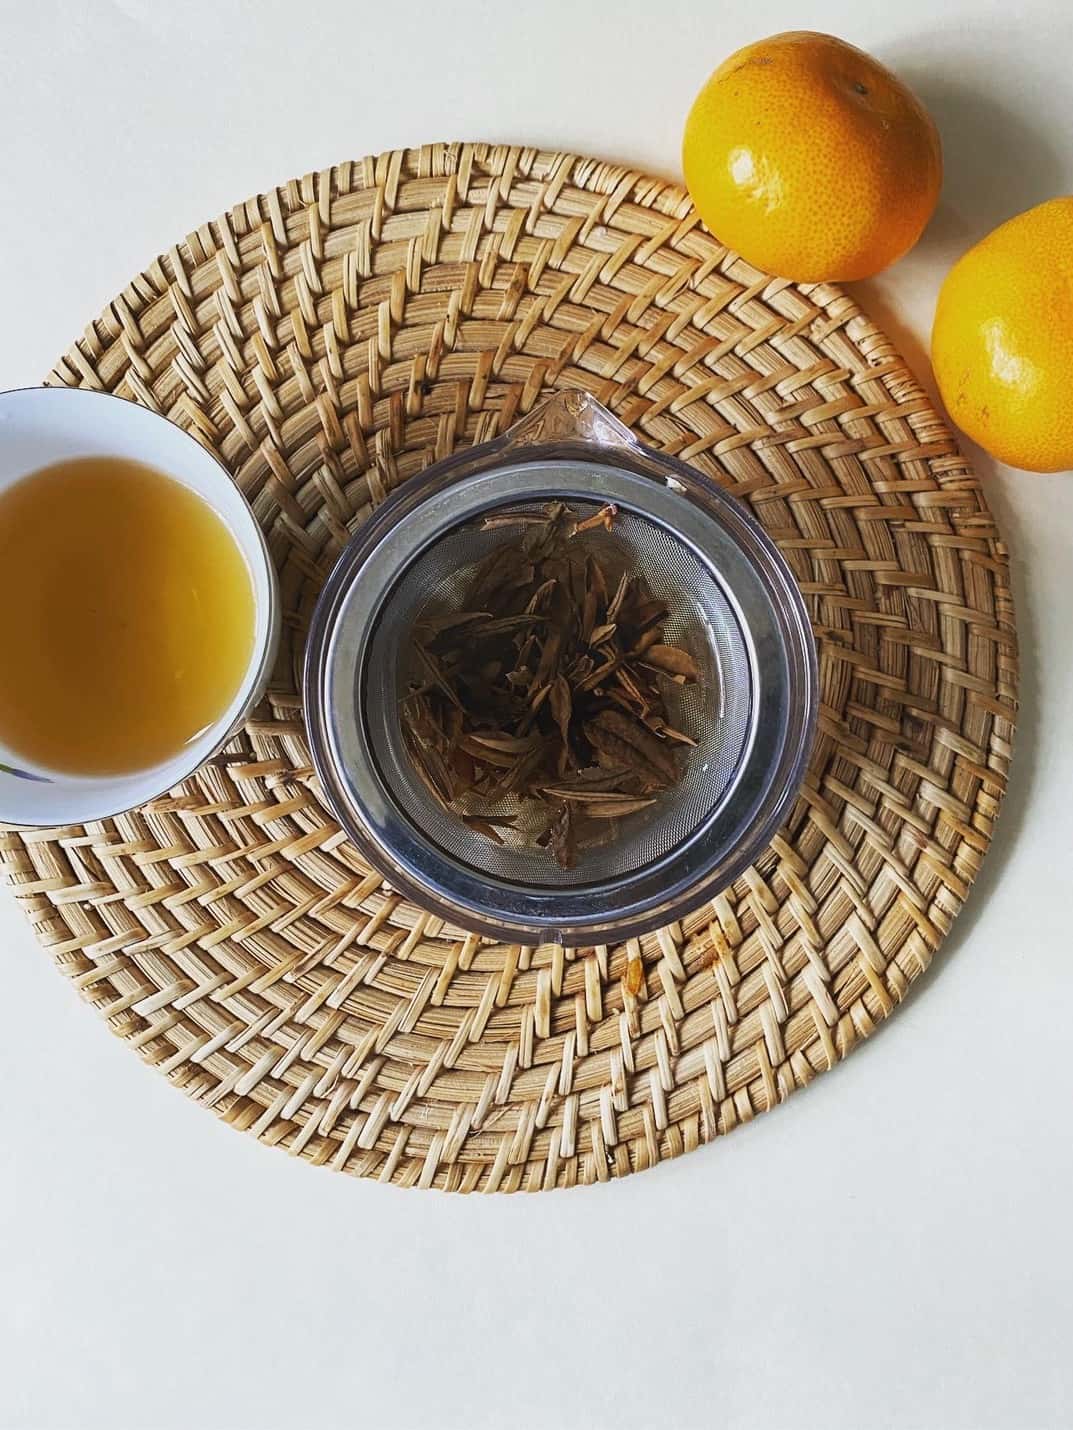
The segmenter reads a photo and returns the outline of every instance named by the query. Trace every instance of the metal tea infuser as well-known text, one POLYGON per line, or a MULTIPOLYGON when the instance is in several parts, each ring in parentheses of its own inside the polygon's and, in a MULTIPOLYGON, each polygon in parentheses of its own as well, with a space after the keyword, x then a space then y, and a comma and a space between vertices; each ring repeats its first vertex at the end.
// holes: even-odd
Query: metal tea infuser
POLYGON ((726 887, 758 856, 785 815, 800 785, 814 730, 817 704, 815 641, 797 583, 774 545, 742 505, 706 476, 646 446, 593 398, 573 390, 554 397, 493 442, 455 455, 404 484, 363 524, 337 561, 318 602, 309 634, 304 679, 305 713, 313 757, 326 799, 363 856, 392 886, 453 922, 508 942, 584 945, 621 939, 673 920, 726 887), (491 512, 539 511, 550 501, 565 501, 581 518, 611 503, 618 511, 612 529, 598 534, 604 556, 639 575, 668 609, 664 640, 690 651, 701 679, 666 691, 668 718, 697 741, 680 756, 681 779, 650 807, 612 822, 603 837, 579 848, 575 868, 560 869, 549 851, 533 843, 516 796, 496 808, 514 819, 501 844, 485 839, 439 801, 421 779, 404 738, 400 707, 421 677, 411 639, 414 626, 430 612, 457 609, 476 570, 498 543, 518 540, 510 524, 483 525, 491 512))

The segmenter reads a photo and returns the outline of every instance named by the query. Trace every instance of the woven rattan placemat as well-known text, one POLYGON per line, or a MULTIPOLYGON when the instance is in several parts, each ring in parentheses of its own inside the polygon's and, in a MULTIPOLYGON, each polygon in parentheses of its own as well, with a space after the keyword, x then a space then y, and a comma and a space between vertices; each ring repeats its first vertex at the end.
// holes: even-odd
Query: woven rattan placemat
POLYGON ((457 143, 389 153, 290 182, 197 229, 133 280, 60 362, 50 380, 117 392, 167 414, 220 454, 254 504, 280 571, 286 636, 270 694, 241 737, 165 800, 96 825, 0 836, 5 869, 43 945, 115 1032, 174 1083, 235 1126, 314 1161, 386 1181, 463 1190, 543 1189, 618 1176, 689 1150, 769 1108, 841 1058, 891 1012, 940 944, 986 851, 1004 785, 1015 714, 1016 652, 1005 554, 978 483, 891 344, 836 287, 803 288, 759 274, 707 235, 680 189, 618 165, 533 149, 457 143), (586 387, 649 443, 691 462, 745 500, 782 549, 806 593, 821 651, 821 731, 796 811, 755 868, 717 899, 639 942, 574 951, 494 945, 445 924, 386 889, 348 844, 317 796, 296 695, 303 636, 319 586, 351 528, 394 486, 458 447, 492 438, 550 391, 586 387))

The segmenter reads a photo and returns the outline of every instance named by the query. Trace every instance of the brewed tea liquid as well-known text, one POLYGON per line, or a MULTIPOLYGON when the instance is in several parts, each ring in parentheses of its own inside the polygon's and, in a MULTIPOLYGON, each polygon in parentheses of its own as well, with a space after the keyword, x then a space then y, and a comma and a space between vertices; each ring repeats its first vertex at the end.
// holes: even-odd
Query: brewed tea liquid
POLYGON ((57 464, 24 478, 0 496, 0 742, 17 755, 58 772, 86 775, 123 774, 154 765, 175 755, 227 709, 241 684, 252 650, 255 623, 254 592, 245 557, 220 517, 198 495, 152 468, 120 458, 86 457, 57 464))

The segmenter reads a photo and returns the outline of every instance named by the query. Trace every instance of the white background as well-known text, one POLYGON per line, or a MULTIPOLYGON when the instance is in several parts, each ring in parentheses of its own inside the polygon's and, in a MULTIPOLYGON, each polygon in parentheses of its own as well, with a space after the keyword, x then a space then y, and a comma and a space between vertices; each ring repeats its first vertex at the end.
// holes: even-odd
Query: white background
MULTIPOLYGON (((727 1141, 613 1186, 531 1197, 463 1198, 366 1184, 307 1167, 238 1135, 144 1069, 51 969, 4 891, 0 896, 0 1426, 121 1430, 334 1427, 718 1427, 722 1430, 900 1430, 1073 1425, 1073 1185, 1071 987, 1073 477, 1012 475, 979 462, 1014 557, 1023 666, 1021 733, 1008 802, 976 890, 930 974, 886 1028, 839 1069, 727 1141)), ((738 44, 784 28, 828 28, 875 52, 913 82, 939 121, 948 160, 943 208, 915 254, 858 294, 925 377, 927 332, 940 275, 963 248, 1008 214, 1073 187, 1073 23, 1065 0, 944 4, 928 0, 788 0, 440 1, 435 5, 294 0, 0 2, 0 387, 33 383, 129 276, 200 221, 285 178, 374 150, 435 139, 482 138, 578 148, 676 175, 683 114, 708 71, 738 44)))

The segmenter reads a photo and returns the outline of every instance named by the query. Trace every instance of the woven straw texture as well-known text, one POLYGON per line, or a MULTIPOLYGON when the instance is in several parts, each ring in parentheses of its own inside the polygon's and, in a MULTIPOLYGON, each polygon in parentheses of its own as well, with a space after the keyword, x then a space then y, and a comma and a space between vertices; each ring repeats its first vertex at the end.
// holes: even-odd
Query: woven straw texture
POLYGON ((253 503, 280 572, 286 636, 269 695, 239 738, 184 785, 144 810, 89 826, 0 835, 5 870, 50 955, 117 1034, 176 1085, 237 1127, 315 1162, 389 1182, 469 1191, 554 1188, 615 1178, 694 1148, 777 1104, 846 1054, 892 1011, 937 950, 986 852, 1004 785, 1015 716, 1016 650, 1005 554, 976 479, 889 342, 836 287, 800 287, 759 274, 705 233, 682 190, 612 163, 529 149, 456 143, 388 153, 292 181, 199 228, 134 279, 59 363, 51 381, 117 392, 166 414, 219 453, 253 503), (821 654, 821 732, 793 815, 753 869, 717 899, 641 941, 577 950, 496 945, 436 919, 391 891, 363 865, 322 803, 309 761, 297 693, 304 634, 319 587, 348 534, 392 488, 458 447, 486 440, 560 387, 587 388, 649 443, 696 465, 745 500, 783 550, 808 599, 821 654))

